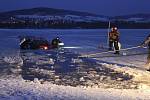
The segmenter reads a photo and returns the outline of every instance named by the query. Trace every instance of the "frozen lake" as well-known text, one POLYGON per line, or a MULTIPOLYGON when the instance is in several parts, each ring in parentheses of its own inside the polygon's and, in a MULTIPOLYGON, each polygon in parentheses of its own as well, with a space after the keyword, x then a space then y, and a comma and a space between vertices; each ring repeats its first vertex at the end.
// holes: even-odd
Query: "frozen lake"
MULTIPOLYGON (((82 47, 79 49, 72 49, 72 51, 83 53, 94 52, 98 50, 99 49, 97 49, 99 45, 103 45, 106 46, 107 44, 107 29, 72 29, 66 30, 56 29, 58 30, 52 29, 40 29, 42 30, 34 29, 0 29, 0 51, 1 55, 7 55, 17 53, 15 52, 19 50, 19 41, 18 36, 25 35, 30 35, 34 36, 43 37, 49 40, 51 40, 56 37, 59 36, 61 39, 65 44, 65 46, 76 47, 82 47)), ((150 32, 150 29, 120 29, 119 31, 121 36, 120 39, 122 46, 122 48, 124 48, 136 46, 140 44, 150 32)))
MULTIPOLYGON (((93 57, 80 57, 84 54, 102 52, 98 46, 101 45, 107 46, 107 29, 89 30, 81 30, 77 29, 69 30, 59 30, 45 29, 41 30, 27 29, 0 29, 0 86, 1 84, 0 98, 10 98, 14 97, 14 99, 19 98, 23 98, 27 97, 31 99, 31 98, 37 98, 41 97, 43 98, 47 97, 60 98, 66 99, 82 97, 87 99, 96 100, 100 97, 107 97, 111 98, 110 93, 116 93, 111 96, 117 97, 119 93, 120 98, 124 97, 128 97, 132 98, 130 95, 135 99, 139 98, 139 94, 143 94, 141 98, 149 98, 149 93, 146 89, 145 84, 149 82, 149 73, 142 69, 145 63, 147 54, 137 54, 136 49, 127 51, 127 56, 119 55, 115 56, 112 52, 110 53, 100 55, 96 55, 93 57), (47 40, 51 40, 56 37, 59 36, 64 43, 66 47, 81 47, 77 49, 46 50, 48 51, 36 50, 19 50, 19 35, 30 35, 34 36, 43 37, 47 39, 47 40), (92 87, 92 88, 82 88, 80 87, 92 87), (138 90, 138 88, 142 88, 144 90, 138 90), (94 93, 90 91, 93 88, 94 93), (124 88, 126 92, 122 92, 124 88), (82 92, 86 90, 85 94, 82 92), (106 93, 108 95, 102 95, 106 93), (66 94, 67 98, 64 97, 66 94)), ((120 43, 121 42, 123 48, 133 47, 141 44, 146 37, 149 33, 150 29, 144 30, 130 29, 122 29, 118 31, 121 33, 120 43)), ((148 50, 146 49, 141 49, 137 52, 144 52, 141 50, 148 50)))
MULTIPOLYGON (((130 64, 128 60, 130 58, 122 57, 120 58, 115 55, 112 53, 103 54, 99 55, 95 55, 93 59, 89 59, 81 58, 80 59, 79 54, 84 55, 84 54, 99 53, 106 50, 107 49, 103 50, 97 47, 101 46, 99 45, 107 46, 107 29, 96 29, 98 30, 87 29, 83 30, 79 29, 64 30, 44 29, 39 30, 31 29, 1 29, 0 32, 0 67, 2 70, 0 74, 4 75, 10 72, 11 68, 18 69, 15 67, 19 66, 23 66, 21 68, 22 72, 22 76, 28 79, 29 79, 29 75, 27 73, 31 71, 33 69, 32 75, 37 69, 38 67, 38 71, 41 71, 41 69, 45 71, 55 71, 55 74, 59 74, 62 73, 66 74, 71 73, 71 78, 72 76, 73 72, 78 73, 78 68, 80 68, 80 66, 83 71, 86 71, 86 69, 90 70, 90 66, 92 69, 97 67, 96 60, 107 63, 112 64, 118 64, 121 66, 127 65, 132 66, 140 66, 144 64, 145 56, 141 59, 141 57, 136 57, 136 59, 134 59, 130 57, 131 60, 130 64), (28 35, 46 38, 47 40, 51 40, 56 37, 59 36, 62 41, 64 42, 66 47, 79 47, 81 48, 73 49, 66 49, 58 51, 56 50, 40 51, 42 50, 34 50, 24 51, 19 49, 19 39, 18 37, 24 35, 28 35), (125 59, 127 61, 124 63, 125 59), (82 66, 87 66, 85 67, 82 66)), ((121 35, 120 39, 121 45, 122 43, 122 48, 134 47, 135 46, 140 45, 149 33, 150 30, 121 29, 119 31, 121 35)), ((138 49, 131 50, 127 51, 127 55, 131 56, 138 53, 142 53, 146 52, 138 48, 138 49)), ((32 78, 36 77, 43 78, 41 77, 43 76, 39 75, 32 78)), ((125 51, 121 51, 122 54, 125 51)), ((21 73, 18 70, 17 73, 21 73)))

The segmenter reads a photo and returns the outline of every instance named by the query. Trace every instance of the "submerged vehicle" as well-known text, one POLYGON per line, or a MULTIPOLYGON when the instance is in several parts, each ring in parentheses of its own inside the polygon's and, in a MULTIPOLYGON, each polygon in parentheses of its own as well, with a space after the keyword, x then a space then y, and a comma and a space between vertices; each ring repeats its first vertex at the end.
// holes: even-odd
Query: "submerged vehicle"
POLYGON ((54 38, 50 43, 49 41, 45 39, 40 37, 28 36, 21 36, 20 38, 20 42, 19 46, 20 44, 20 49, 26 50, 31 49, 41 49, 45 50, 54 49, 64 46, 64 43, 60 41, 59 37, 54 38))

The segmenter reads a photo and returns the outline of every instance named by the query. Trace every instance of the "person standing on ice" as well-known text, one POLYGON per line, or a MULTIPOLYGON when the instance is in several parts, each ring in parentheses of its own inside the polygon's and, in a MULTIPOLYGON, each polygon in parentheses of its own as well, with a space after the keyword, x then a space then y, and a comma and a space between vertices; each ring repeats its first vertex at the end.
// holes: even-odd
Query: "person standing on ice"
POLYGON ((147 61, 145 65, 145 66, 148 72, 149 70, 150 72, 150 33, 142 44, 141 47, 144 47, 146 44, 148 47, 148 52, 147 61))
POLYGON ((112 27, 111 30, 111 32, 109 32, 109 50, 111 51, 114 45, 115 51, 114 55, 115 54, 119 54, 119 44, 118 46, 119 42, 119 36, 120 32, 119 34, 117 27, 112 27))
POLYGON ((59 47, 59 43, 62 43, 59 38, 60 37, 57 37, 53 39, 51 43, 52 47, 54 48, 58 48, 59 47))

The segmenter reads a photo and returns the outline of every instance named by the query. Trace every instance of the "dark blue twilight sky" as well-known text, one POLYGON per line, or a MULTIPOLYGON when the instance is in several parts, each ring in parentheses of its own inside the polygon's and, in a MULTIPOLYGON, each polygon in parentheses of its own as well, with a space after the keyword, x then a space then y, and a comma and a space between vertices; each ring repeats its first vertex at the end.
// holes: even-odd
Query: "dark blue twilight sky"
POLYGON ((39 7, 45 7, 56 8, 60 8, 70 10, 82 11, 94 13, 101 15, 111 16, 122 15, 130 14, 141 13, 150 13, 150 0, 0 0, 0 12, 12 10, 28 8, 39 7))

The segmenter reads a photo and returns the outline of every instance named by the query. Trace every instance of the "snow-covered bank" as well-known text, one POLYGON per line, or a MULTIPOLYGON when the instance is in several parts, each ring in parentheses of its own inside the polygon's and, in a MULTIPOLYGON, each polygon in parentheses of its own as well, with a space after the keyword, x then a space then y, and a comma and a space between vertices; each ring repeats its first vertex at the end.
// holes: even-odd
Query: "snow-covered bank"
POLYGON ((120 55, 117 55, 113 54, 113 52, 102 54, 97 55, 93 55, 93 57, 91 56, 92 59, 96 60, 97 63, 102 66, 113 70, 119 72, 119 73, 128 74, 132 76, 132 80, 137 83, 144 84, 148 86, 150 86, 150 82, 149 80, 150 76, 150 72, 146 71, 146 68, 144 66, 146 62, 147 58, 146 59, 147 55, 146 53, 147 51, 145 50, 137 49, 135 50, 123 51, 122 50, 120 55), (125 55, 123 55, 121 54, 125 53, 125 55))
POLYGON ((138 89, 142 88, 149 89, 150 89, 150 82, 149 77, 150 79, 150 72, 148 71, 135 68, 131 68, 127 66, 123 67, 121 67, 116 65, 112 65, 104 63, 102 64, 101 62, 102 66, 104 66, 108 68, 112 69, 118 72, 123 72, 121 73, 132 75, 133 76, 132 79, 134 82, 138 83, 138 89))
MULTIPOLYGON (((63 52, 63 56, 59 56, 62 57, 67 56, 67 62, 70 61, 72 62, 71 65, 74 66, 78 63, 78 67, 83 68, 77 72, 74 69, 74 74, 68 74, 66 75, 67 81, 63 80, 66 78, 59 75, 60 76, 59 83, 64 83, 56 86, 55 81, 48 81, 38 80, 35 75, 34 79, 33 81, 25 80, 22 76, 23 74, 16 77, 12 76, 6 76, 1 78, 0 81, 0 100, 149 100, 150 96, 150 80, 149 82, 150 73, 137 68, 135 68, 128 66, 124 66, 124 67, 114 64, 109 64, 114 61, 112 57, 109 63, 102 63, 100 59, 101 58, 97 59, 96 63, 95 63, 89 59, 84 58, 80 58, 76 59, 77 54, 68 53, 64 54, 63 52), (71 82, 74 78, 75 79, 81 84, 75 84, 78 86, 74 87, 70 86, 71 85, 67 82, 71 82)), ((33 67, 34 75, 37 70, 36 74, 41 75, 40 73, 47 75, 50 73, 44 72, 48 69, 44 69, 46 65, 51 63, 45 59, 47 59, 46 55, 42 55, 40 56, 36 54, 36 55, 32 53, 26 54, 28 55, 23 55, 29 60, 25 63, 33 62, 32 61, 36 63, 36 68, 33 67), (41 68, 41 64, 43 69, 37 69, 37 67, 41 68), (43 61, 47 61, 47 62, 42 63, 40 62, 43 61), (40 57, 40 61, 39 63, 39 59, 40 57)), ((131 57, 133 56, 125 56, 129 59, 133 58, 131 57)), ((66 66, 67 65, 60 64, 62 68, 62 66, 66 66)), ((24 66, 27 67, 32 67, 32 65, 28 66, 24 66)), ((4 57, 5 62, 8 61, 4 57)), ((76 83, 76 80, 72 82, 76 83)), ((58 66, 59 63, 55 64, 58 66)), ((121 60, 125 57, 121 57, 123 58, 119 60, 121 60)), ((61 61, 63 61, 64 62, 62 58, 61 61)), ((142 56, 144 55, 139 55, 142 56)), ((111 58, 106 58, 109 59, 111 58)), ((56 72, 54 75, 55 76, 56 72)))
POLYGON ((149 100, 150 96, 150 90, 146 89, 124 89, 111 89, 93 88, 73 87, 67 86, 60 86, 52 84, 49 82, 45 82, 41 84, 38 80, 32 81, 25 81, 20 78, 11 79, 0 79, 0 86, 1 84, 0 91, 0 100, 149 100))

